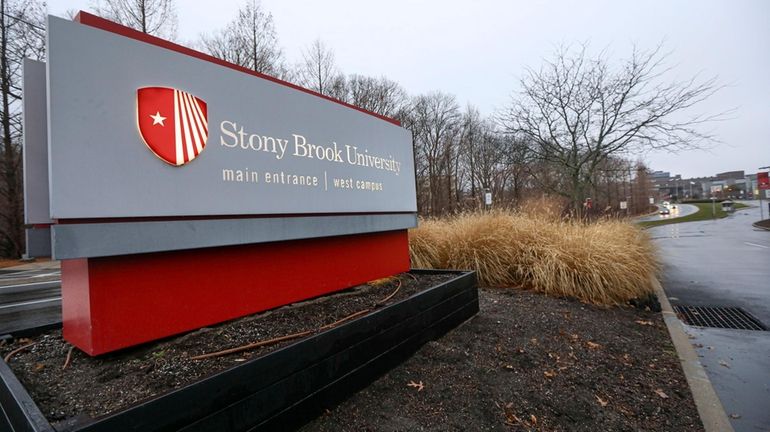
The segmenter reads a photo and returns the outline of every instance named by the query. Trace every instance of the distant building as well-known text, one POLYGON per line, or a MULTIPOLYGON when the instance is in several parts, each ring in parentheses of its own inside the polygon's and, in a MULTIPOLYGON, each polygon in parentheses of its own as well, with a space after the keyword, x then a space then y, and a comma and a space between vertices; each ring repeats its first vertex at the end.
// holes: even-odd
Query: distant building
POLYGON ((678 174, 672 177, 670 172, 656 171, 650 174, 653 193, 656 194, 659 201, 668 200, 676 200, 683 196, 682 194, 685 187, 685 185, 680 175, 678 174))
POLYGON ((703 199, 707 199, 713 196, 719 199, 753 199, 757 193, 757 185, 756 174, 746 175, 743 170, 719 173, 712 177, 684 178, 679 175, 671 176, 670 172, 655 171, 650 174, 653 190, 657 194, 658 200, 703 199))
POLYGON ((745 174, 743 170, 739 171, 732 171, 721 173, 716 174, 716 176, 715 176, 717 180, 741 180, 745 178, 745 174))
POLYGON ((756 174, 747 174, 745 177, 746 198, 752 199, 759 194, 757 176, 756 174))

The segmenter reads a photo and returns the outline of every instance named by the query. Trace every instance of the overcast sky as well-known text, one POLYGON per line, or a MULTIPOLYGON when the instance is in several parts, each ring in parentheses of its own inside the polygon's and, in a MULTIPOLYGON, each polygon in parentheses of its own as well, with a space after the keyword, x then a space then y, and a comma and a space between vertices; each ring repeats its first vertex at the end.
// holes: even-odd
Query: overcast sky
MULTIPOLYGON (((536 68, 553 53, 555 45, 588 42, 597 50, 607 48, 612 58, 625 58, 634 44, 649 49, 664 40, 674 69, 668 79, 718 76, 720 83, 728 86, 698 108, 697 112, 716 113, 736 109, 729 119, 708 127, 722 142, 708 151, 691 151, 678 154, 652 154, 643 156, 650 168, 690 176, 705 176, 734 169, 754 173, 758 167, 770 165, 770 0, 705 1, 501 1, 390 1, 386 2, 262 0, 262 6, 273 14, 280 44, 291 63, 299 61, 303 49, 318 37, 334 50, 338 66, 343 72, 387 77, 400 83, 412 95, 438 90, 454 94, 463 106, 469 102, 489 116, 505 106, 519 86, 518 81, 527 66, 536 68)), ((212 31, 225 26, 245 0, 189 1, 176 1, 179 41, 195 41, 200 31, 212 31)), ((89 0, 48 0, 50 14, 63 16, 68 9, 89 9, 89 0)))

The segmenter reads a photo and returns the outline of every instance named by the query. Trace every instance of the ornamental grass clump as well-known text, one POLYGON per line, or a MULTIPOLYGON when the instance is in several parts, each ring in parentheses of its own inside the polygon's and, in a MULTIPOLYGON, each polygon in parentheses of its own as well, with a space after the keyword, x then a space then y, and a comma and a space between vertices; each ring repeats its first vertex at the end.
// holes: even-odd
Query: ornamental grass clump
POLYGON ((613 220, 608 220, 590 223, 562 219, 551 213, 539 216, 536 212, 520 212, 498 211, 489 213, 469 213, 448 218, 421 221, 419 228, 410 231, 410 248, 413 268, 475 269, 481 285, 493 287, 514 287, 533 290, 557 297, 573 297, 585 302, 604 305, 625 304, 631 299, 644 297, 653 292, 651 281, 658 269, 652 244, 644 232, 629 223, 613 220))

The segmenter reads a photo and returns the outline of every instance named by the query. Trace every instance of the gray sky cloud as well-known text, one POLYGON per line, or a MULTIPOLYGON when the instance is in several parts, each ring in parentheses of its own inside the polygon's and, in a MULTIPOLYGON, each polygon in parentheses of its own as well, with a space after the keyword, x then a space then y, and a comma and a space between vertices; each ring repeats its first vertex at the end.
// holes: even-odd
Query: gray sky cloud
MULTIPOLYGON (((507 103, 526 67, 538 68, 543 58, 549 58, 556 45, 587 42, 596 50, 606 49, 612 58, 626 58, 635 44, 648 50, 664 40, 666 50, 671 52, 669 65, 674 67, 666 79, 685 79, 697 74, 705 78, 717 75, 726 87, 699 107, 698 112, 716 113, 735 108, 731 118, 708 126, 722 142, 708 151, 694 151, 677 154, 651 154, 644 157, 651 168, 692 176, 702 176, 735 169, 754 173, 759 166, 770 164, 770 2, 762 0, 720 1, 648 1, 644 2, 594 1, 395 1, 374 3, 357 1, 296 1, 262 0, 262 6, 273 14, 280 43, 290 62, 300 61, 302 49, 318 37, 335 50, 336 61, 343 72, 387 77, 399 82, 412 94, 438 90, 455 94, 460 102, 476 105, 485 114, 492 114, 507 103)), ((195 41, 199 32, 216 30, 230 21, 243 1, 220 0, 215 2, 177 1, 179 40, 195 41)), ((89 0, 49 0, 49 12, 62 17, 67 9, 88 9, 89 0)))

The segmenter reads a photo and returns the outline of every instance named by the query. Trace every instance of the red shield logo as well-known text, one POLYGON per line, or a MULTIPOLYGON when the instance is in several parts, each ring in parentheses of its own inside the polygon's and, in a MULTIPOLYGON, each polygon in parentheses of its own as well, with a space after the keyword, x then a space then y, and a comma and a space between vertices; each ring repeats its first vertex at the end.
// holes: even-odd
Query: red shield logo
POLYGON ((145 87, 137 90, 137 119, 140 135, 149 149, 162 160, 174 166, 181 166, 189 162, 199 155, 205 147, 208 136, 207 113, 207 104, 202 100, 186 92, 172 88, 158 87, 145 87))

